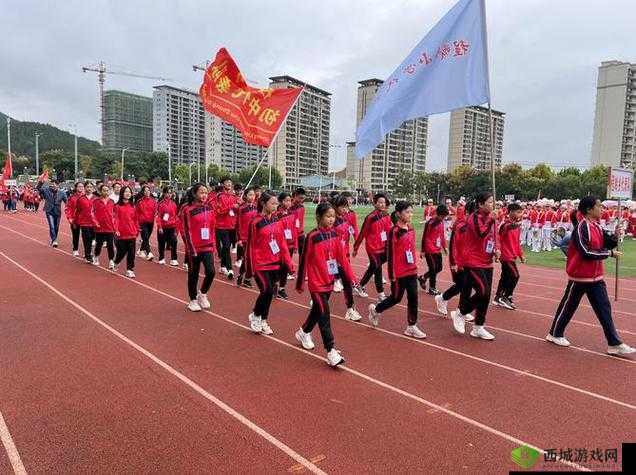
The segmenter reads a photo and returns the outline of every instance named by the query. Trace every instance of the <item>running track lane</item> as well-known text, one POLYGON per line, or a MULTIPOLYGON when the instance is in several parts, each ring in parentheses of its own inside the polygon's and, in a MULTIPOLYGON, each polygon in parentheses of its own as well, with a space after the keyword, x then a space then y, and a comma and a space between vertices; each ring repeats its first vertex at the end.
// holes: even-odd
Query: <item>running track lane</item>
MULTIPOLYGON (((74 261, 78 263, 76 265, 90 269, 90 267, 89 267, 84 264, 80 264, 79 262, 76 261, 74 261)), ((145 265, 152 266, 151 264, 147 264, 145 265)), ((157 276, 159 276, 159 273, 157 273, 157 276)), ((156 269, 156 266, 155 267, 156 269)))
POLYGON ((219 470, 249 472, 256 466, 272 472, 282 472, 296 462, 266 440, 193 391, 170 374, 98 327, 77 309, 18 269, 4 257, 0 257, 0 273, 16 277, 3 284, 2 308, 9 309, 1 317, 0 354, 3 370, 0 397, 6 418, 12 420, 13 436, 29 471, 39 473, 94 472, 97 466, 101 472, 203 472, 214 466, 219 470), (37 299, 24 299, 28 292, 37 299))

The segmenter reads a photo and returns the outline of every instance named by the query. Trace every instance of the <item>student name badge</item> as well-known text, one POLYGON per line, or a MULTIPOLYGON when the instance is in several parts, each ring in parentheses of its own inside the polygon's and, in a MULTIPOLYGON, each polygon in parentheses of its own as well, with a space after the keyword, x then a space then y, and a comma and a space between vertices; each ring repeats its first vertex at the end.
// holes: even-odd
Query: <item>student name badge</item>
POLYGON ((209 240, 210 238, 210 233, 209 228, 205 227, 206 228, 201 228, 201 239, 205 240, 209 240))
POLYGON ((412 264, 415 262, 413 253, 411 250, 407 250, 405 251, 406 255, 406 260, 408 264, 412 264))
POLYGON ((441 238, 437 237, 439 238, 436 239, 435 246, 438 248, 442 247, 441 246, 441 238))
POLYGON ((349 226, 349 233, 352 237, 354 234, 354 230, 353 226, 349 226))
POLYGON ((164 213, 163 216, 163 221, 168 221, 169 219, 169 215, 168 213, 164 213))
POLYGON ((290 229, 284 229, 284 236, 286 240, 291 240, 292 238, 292 233, 290 229))
POLYGON ((383 242, 387 241, 387 235, 386 231, 382 231, 380 234, 381 241, 383 242))
POLYGON ((491 254, 494 252, 494 241, 492 240, 488 240, 486 244, 486 253, 491 254))
POLYGON ((296 218, 295 222, 295 226, 298 230, 300 227, 300 222, 298 218, 296 218))
POLYGON ((327 268, 329 275, 334 275, 338 274, 338 268, 337 261, 334 259, 329 259, 325 262, 327 262, 327 268))
POLYGON ((229 210, 229 216, 234 217, 235 215, 234 211, 233 210, 229 210))
POLYGON ((280 251, 280 249, 276 240, 272 239, 269 243, 270 248, 273 254, 275 255, 279 253, 280 251))

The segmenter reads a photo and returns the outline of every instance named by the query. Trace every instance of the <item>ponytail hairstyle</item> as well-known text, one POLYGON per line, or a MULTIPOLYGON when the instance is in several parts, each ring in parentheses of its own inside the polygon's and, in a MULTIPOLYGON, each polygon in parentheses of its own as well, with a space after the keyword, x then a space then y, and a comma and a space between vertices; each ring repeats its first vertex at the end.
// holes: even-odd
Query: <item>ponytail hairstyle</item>
POLYGON ((264 206, 274 195, 270 194, 267 192, 263 191, 260 196, 257 203, 257 209, 258 213, 262 213, 264 208, 264 206))
POLYGON ((189 190, 187 196, 187 203, 188 205, 192 205, 196 199, 196 195, 198 191, 201 187, 205 187, 207 188, 205 184, 200 182, 198 182, 193 185, 189 190))
POLYGON ((591 209, 595 206, 598 199, 596 196, 590 195, 582 198, 579 203, 578 210, 573 210, 570 215, 571 221, 574 227, 576 227, 579 221, 578 216, 579 212, 584 218, 591 209))

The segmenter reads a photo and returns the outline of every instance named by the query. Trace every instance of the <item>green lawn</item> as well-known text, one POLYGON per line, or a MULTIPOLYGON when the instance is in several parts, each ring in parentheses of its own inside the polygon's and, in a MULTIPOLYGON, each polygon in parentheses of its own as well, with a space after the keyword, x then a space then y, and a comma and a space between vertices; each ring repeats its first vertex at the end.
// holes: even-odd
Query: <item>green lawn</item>
MULTIPOLYGON (((526 247, 525 251, 529 265, 541 266, 555 268, 564 268, 565 264, 565 258, 562 252, 558 249, 551 252, 532 253, 526 247)), ((620 276, 627 277, 636 277, 636 241, 628 237, 623 245, 624 256, 620 259, 619 270, 620 276)), ((315 227, 315 205, 309 203, 305 205, 306 209, 305 231, 308 232, 315 227)), ((419 222, 423 220, 423 207, 416 207, 414 213, 414 225, 417 235, 421 236, 422 230, 422 226, 419 222)), ((354 208, 358 216, 358 222, 360 226, 363 219, 373 208, 372 206, 360 206, 354 208)), ((608 275, 615 275, 615 263, 614 259, 609 259, 605 261, 606 271, 608 275)))

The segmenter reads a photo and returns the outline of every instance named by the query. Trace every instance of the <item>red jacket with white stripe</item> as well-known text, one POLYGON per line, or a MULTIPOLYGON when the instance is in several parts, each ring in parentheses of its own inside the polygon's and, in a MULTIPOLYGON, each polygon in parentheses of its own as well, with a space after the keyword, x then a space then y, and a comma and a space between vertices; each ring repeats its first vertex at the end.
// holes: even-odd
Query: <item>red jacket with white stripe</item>
POLYGON ((291 212, 295 215, 295 228, 296 226, 298 236, 304 235, 304 230, 305 210, 304 206, 301 202, 300 204, 292 204, 289 210, 291 212))
POLYGON ((298 239, 297 230, 295 226, 295 214, 288 211, 290 210, 278 209, 276 213, 276 218, 280 221, 283 228, 283 233, 287 243, 288 249, 292 250, 298 248, 297 239, 298 239))
POLYGON ((417 255, 415 231, 413 227, 403 228, 396 224, 389 232, 387 246, 387 251, 388 273, 391 281, 404 277, 417 275, 417 255))
POLYGON ((354 210, 349 210, 347 214, 345 216, 349 223, 351 227, 349 231, 350 235, 353 237, 354 241, 356 240, 359 234, 359 230, 357 222, 357 216, 354 210))
POLYGON ((78 198, 75 208, 74 219, 74 224, 84 227, 95 227, 96 223, 95 217, 93 213, 93 198, 86 195, 83 195, 78 198))
POLYGON ((248 231, 249 225, 252 219, 258 214, 257 207, 255 203, 244 203, 239 207, 237 220, 238 240, 244 243, 247 241, 248 231))
POLYGON ((94 217, 96 221, 96 227, 95 231, 98 233, 115 233, 114 218, 114 210, 115 204, 109 197, 104 200, 100 197, 92 200, 94 217))
POLYGON ((329 262, 334 260, 337 267, 333 270, 341 269, 349 281, 355 283, 355 278, 343 248, 341 239, 336 230, 332 228, 318 228, 311 231, 307 234, 299 266, 295 288, 302 291, 306 275, 310 292, 332 292, 336 275, 329 272, 329 262))
POLYGON ((158 202, 157 210, 157 214, 156 221, 157 229, 176 229, 178 220, 177 213, 177 206, 175 202, 170 198, 165 198, 158 202))
POLYGON ((578 223, 573 230, 571 239, 568 247, 566 271, 570 280, 581 282, 595 282, 603 279, 604 275, 604 267, 602 261, 611 256, 611 250, 617 246, 617 239, 602 229, 599 223, 585 218, 578 212, 577 217, 578 223))
POLYGON ((365 219, 357 239, 354 244, 354 251, 357 252, 363 240, 365 240, 365 249, 369 255, 377 255, 385 252, 385 246, 388 239, 388 233, 391 229, 393 225, 389 216, 385 211, 373 210, 365 219))
POLYGON ((508 217, 499 227, 499 242, 501 253, 500 260, 506 262, 514 261, 518 258, 524 257, 520 242, 520 223, 514 222, 508 217))
POLYGON ((231 230, 235 229, 238 209, 236 206, 238 203, 238 197, 233 193, 224 191, 217 194, 216 205, 216 225, 217 229, 231 230))
POLYGON ((189 255, 193 257, 202 252, 212 252, 216 246, 215 237, 215 213, 208 205, 196 202, 192 204, 184 206, 181 212, 181 217, 182 235, 189 255))
POLYGON ((442 249, 446 250, 446 244, 444 222, 436 216, 435 216, 425 223, 421 243, 421 252, 429 254, 434 254, 441 253, 442 249))
POLYGON ((463 246, 463 267, 470 268, 493 268, 493 263, 494 253, 497 247, 497 232, 495 220, 487 213, 476 211, 466 218, 466 231, 464 235, 463 246))
POLYGON ((115 205, 114 210, 114 223, 115 231, 118 232, 117 239, 125 240, 126 239, 136 239, 139 232, 139 226, 136 209, 132 204, 124 204, 120 205, 115 205))
POLYGON ((157 209, 157 203, 155 199, 151 197, 144 196, 138 201, 135 206, 137 213, 138 221, 140 224, 145 223, 154 223, 156 215, 157 209))
POLYGON ((246 276, 249 278, 253 276, 255 272, 270 270, 278 270, 284 262, 290 272, 294 272, 295 267, 292 261, 283 232, 283 227, 281 222, 277 220, 274 215, 268 218, 261 214, 259 214, 252 220, 248 229, 248 235, 246 251, 246 276))

